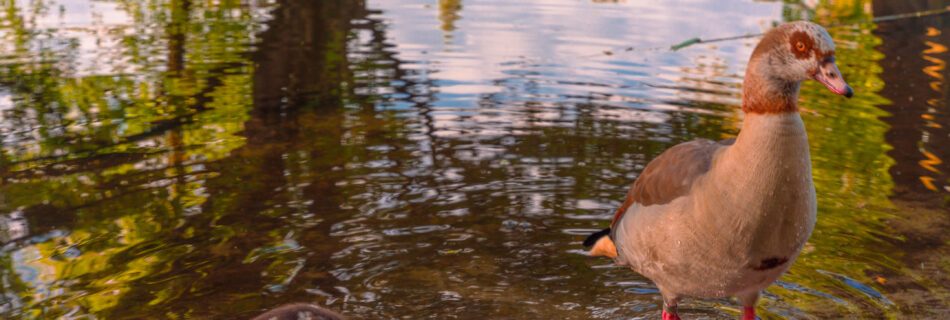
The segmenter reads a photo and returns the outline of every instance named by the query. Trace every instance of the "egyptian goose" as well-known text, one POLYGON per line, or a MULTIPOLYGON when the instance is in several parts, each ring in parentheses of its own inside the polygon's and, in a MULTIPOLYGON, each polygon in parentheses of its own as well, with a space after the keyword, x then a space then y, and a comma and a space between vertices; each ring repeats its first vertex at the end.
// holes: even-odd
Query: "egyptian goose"
POLYGON ((284 305, 269 311, 254 318, 251 320, 345 320, 344 317, 334 312, 315 305, 303 303, 293 303, 284 305))
POLYGON ((676 305, 683 297, 720 298, 735 295, 743 307, 743 319, 755 319, 754 306, 761 291, 780 277, 795 260, 812 232, 816 219, 817 208, 806 131, 798 111, 797 100, 801 82, 810 79, 817 80, 833 92, 850 98, 853 93, 842 77, 835 63, 835 46, 830 36, 822 27, 810 22, 798 21, 780 25, 767 32, 752 53, 744 78, 742 108, 746 114, 739 137, 719 142, 701 139, 679 144, 665 151, 647 165, 627 194, 626 199, 617 211, 609 228, 593 234, 584 241, 592 256, 606 256, 614 259, 616 264, 629 267, 655 282, 664 300, 663 320, 679 319, 676 305))

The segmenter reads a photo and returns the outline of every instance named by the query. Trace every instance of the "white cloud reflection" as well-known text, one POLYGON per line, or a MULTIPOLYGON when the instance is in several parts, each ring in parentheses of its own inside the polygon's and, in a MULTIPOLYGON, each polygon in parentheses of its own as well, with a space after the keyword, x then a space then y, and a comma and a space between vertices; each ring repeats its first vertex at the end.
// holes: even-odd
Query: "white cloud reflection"
MULTIPOLYGON (((451 28, 444 30, 439 11, 445 7, 414 1, 373 0, 368 6, 382 11, 380 18, 387 22, 387 34, 400 59, 409 62, 402 67, 426 69, 422 74, 438 86, 438 101, 431 103, 435 108, 460 111, 484 106, 484 100, 505 105, 505 110, 465 118, 466 122, 489 123, 507 123, 509 127, 555 125, 575 117, 573 112, 563 112, 557 105, 565 103, 594 103, 634 108, 626 109, 596 108, 595 117, 626 121, 663 122, 668 120, 667 112, 674 110, 711 114, 717 111, 686 107, 690 103, 668 103, 686 98, 716 103, 737 103, 733 91, 739 86, 702 83, 706 79, 738 83, 755 39, 696 45, 677 52, 665 50, 624 52, 623 47, 666 47, 694 37, 713 38, 761 32, 781 18, 782 4, 732 0, 662 1, 632 1, 617 3, 543 0, 523 1, 463 1, 451 28), (723 67, 711 68, 698 67, 704 56, 714 56, 723 67), (695 94, 681 86, 721 90, 722 94, 695 94), (519 106, 529 102, 536 107, 527 118, 519 106)), ((453 128, 466 126, 456 118, 446 116, 436 120, 441 135, 458 134, 453 128)))

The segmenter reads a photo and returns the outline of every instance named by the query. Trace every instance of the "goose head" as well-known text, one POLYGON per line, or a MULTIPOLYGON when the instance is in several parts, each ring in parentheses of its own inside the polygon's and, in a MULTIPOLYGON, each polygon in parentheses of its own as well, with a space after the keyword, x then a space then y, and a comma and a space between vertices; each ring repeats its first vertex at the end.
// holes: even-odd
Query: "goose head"
POLYGON ((779 112, 798 110, 795 101, 802 81, 814 80, 822 84, 832 92, 850 98, 854 92, 847 84, 836 65, 835 56, 835 44, 825 29, 818 25, 807 21, 797 21, 780 25, 768 31, 753 52, 749 62, 744 83, 744 109, 759 110, 780 110, 779 112))

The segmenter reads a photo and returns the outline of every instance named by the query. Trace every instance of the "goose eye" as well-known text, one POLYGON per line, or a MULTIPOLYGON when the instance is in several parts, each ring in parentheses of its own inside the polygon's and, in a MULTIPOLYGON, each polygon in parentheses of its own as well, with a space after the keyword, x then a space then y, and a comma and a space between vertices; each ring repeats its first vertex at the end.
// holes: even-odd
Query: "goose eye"
POLYGON ((798 41, 795 46, 798 51, 804 51, 805 49, 805 44, 803 42, 799 41, 798 41))

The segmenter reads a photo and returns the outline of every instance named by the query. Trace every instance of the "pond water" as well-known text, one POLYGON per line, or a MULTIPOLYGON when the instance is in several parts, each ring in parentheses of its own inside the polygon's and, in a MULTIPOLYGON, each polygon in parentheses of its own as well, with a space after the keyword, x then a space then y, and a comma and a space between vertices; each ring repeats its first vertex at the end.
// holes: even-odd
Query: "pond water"
MULTIPOLYGON (((0 317, 18 319, 196 319, 247 318, 287 302, 315 302, 354 318, 526 318, 530 319, 659 318, 661 299, 650 280, 603 259, 588 257, 580 242, 589 233, 604 227, 643 167, 664 149, 695 138, 720 139, 737 135, 743 116, 739 107, 743 70, 758 37, 697 44, 672 52, 668 47, 694 37, 715 38, 757 34, 780 22, 803 19, 826 25, 837 44, 837 63, 856 95, 847 100, 810 81, 803 85, 800 104, 809 136, 819 205, 817 227, 800 258, 780 281, 766 290, 757 310, 763 319, 934 318, 950 316, 950 164, 950 113, 946 61, 950 56, 950 13, 900 19, 871 19, 946 7, 946 1, 670 1, 502 0, 150 1, 3 1, 0 32, 0 317)), ((689 300, 679 307, 685 319, 736 318, 740 308, 735 300, 689 300)))

